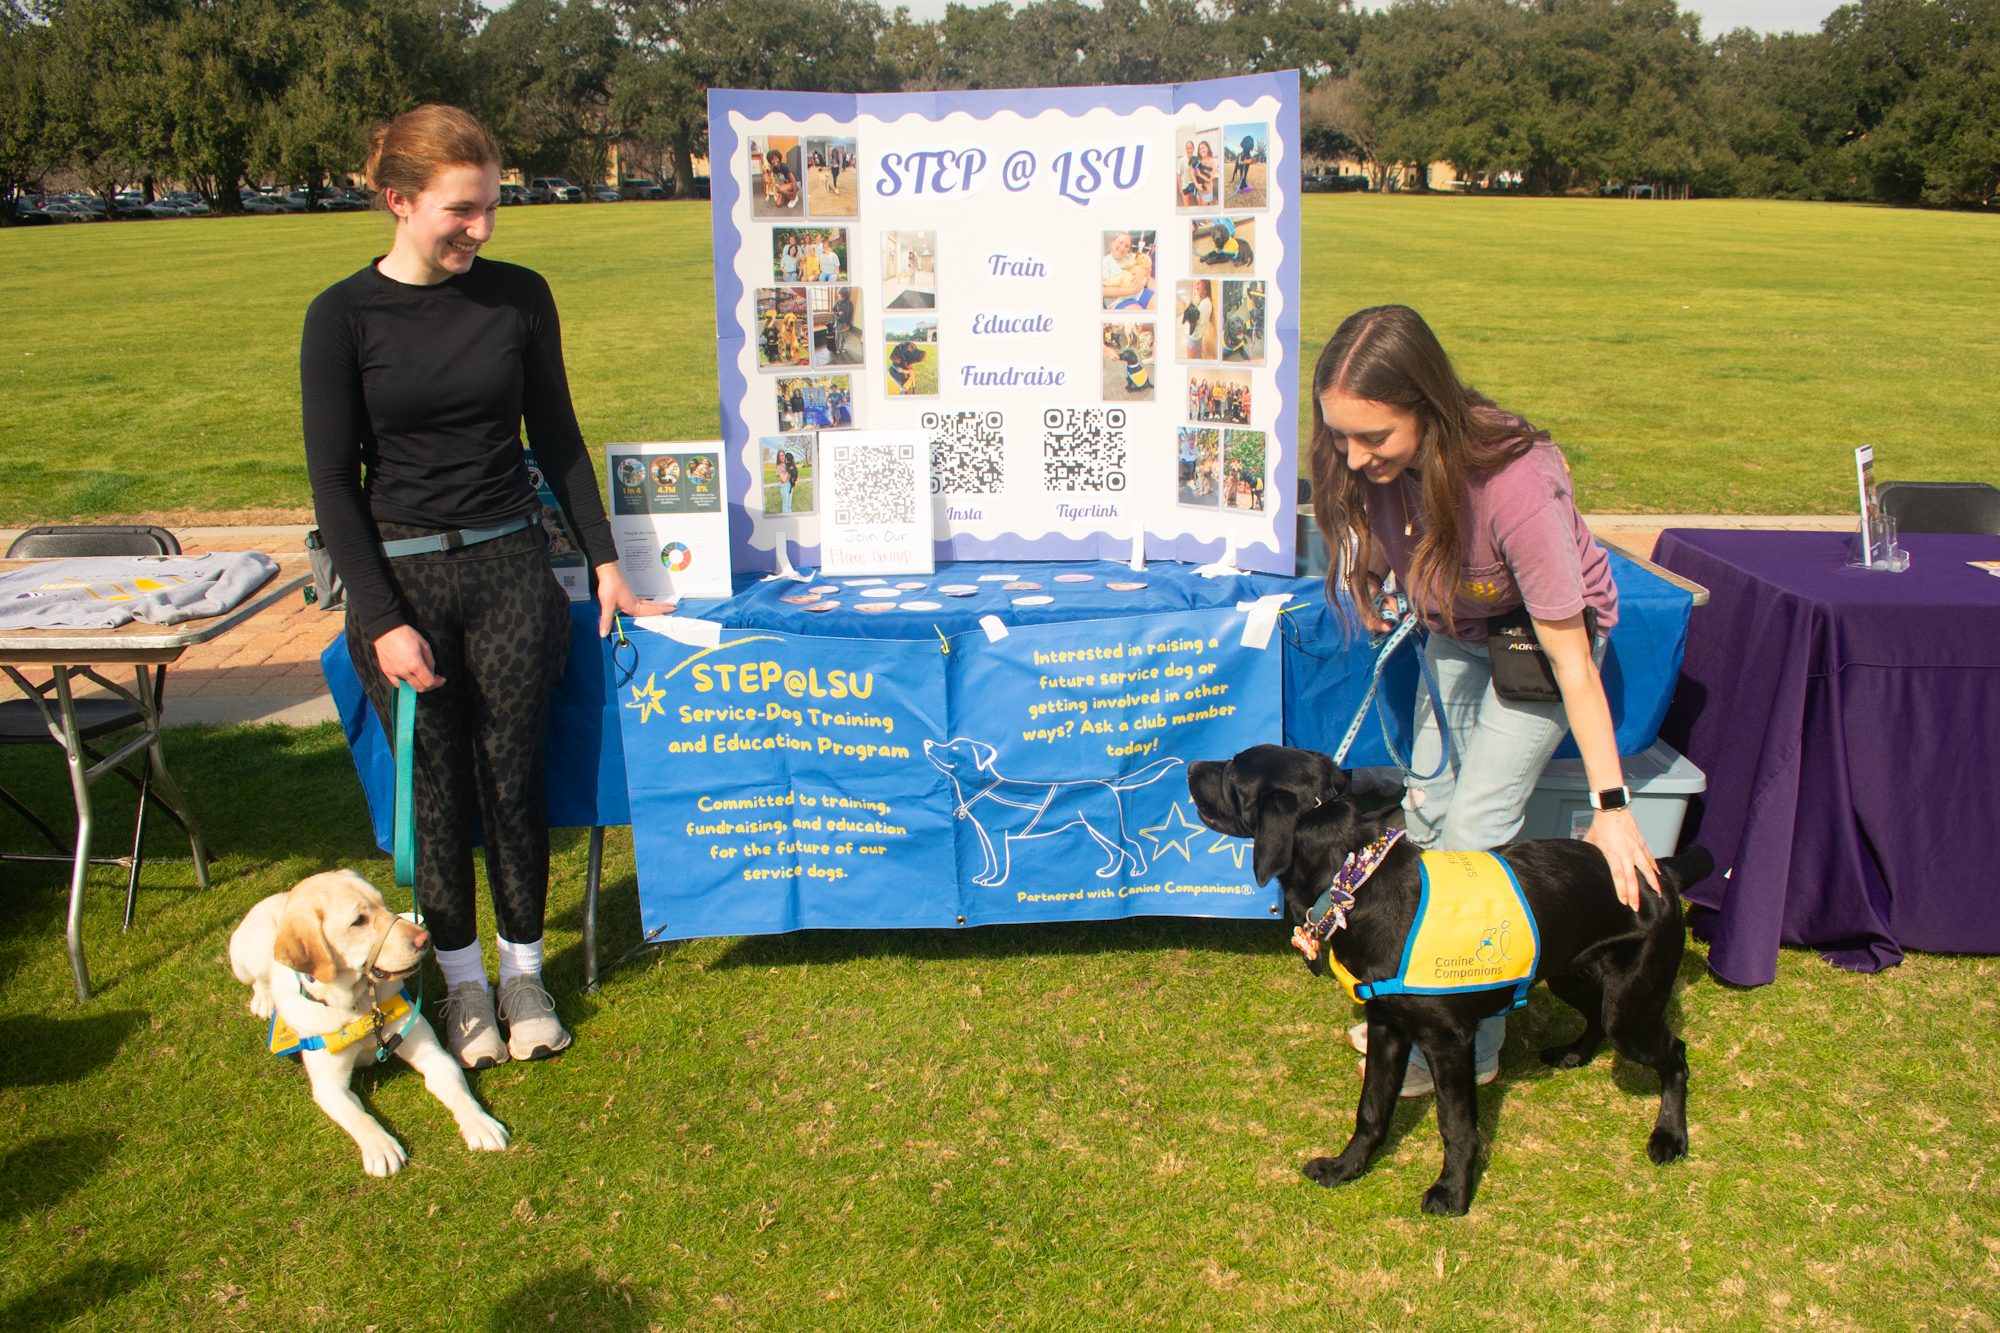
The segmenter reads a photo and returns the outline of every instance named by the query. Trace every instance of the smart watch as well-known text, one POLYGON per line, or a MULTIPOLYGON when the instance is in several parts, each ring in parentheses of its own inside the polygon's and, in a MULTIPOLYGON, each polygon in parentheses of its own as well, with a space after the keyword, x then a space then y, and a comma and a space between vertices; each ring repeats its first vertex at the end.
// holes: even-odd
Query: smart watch
POLYGON ((1628 808, 1630 801, 1629 787, 1624 786, 1591 792, 1588 800, 1592 808, 1601 811, 1613 811, 1628 808))

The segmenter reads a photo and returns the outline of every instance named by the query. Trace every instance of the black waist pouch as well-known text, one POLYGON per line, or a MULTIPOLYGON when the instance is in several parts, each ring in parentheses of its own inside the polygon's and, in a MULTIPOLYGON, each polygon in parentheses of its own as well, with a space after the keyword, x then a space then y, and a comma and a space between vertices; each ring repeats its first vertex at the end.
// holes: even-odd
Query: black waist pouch
MULTIPOLYGON (((1529 610, 1524 605, 1486 620, 1493 686, 1498 697, 1508 702, 1557 703, 1563 700, 1550 661, 1537 636, 1529 610)), ((1583 611, 1587 642, 1596 642, 1596 616, 1593 607, 1583 611)))

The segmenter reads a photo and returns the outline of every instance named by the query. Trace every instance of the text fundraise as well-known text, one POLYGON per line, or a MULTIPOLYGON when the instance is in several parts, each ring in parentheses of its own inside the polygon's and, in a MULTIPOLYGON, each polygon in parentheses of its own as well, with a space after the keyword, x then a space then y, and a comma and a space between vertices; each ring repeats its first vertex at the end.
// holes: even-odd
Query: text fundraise
POLYGON ((1126 195, 1143 188, 1149 173, 1149 153, 1142 142, 1094 142, 1063 146, 1047 158, 1046 167, 1033 151, 1020 148, 1006 155, 995 172, 988 151, 978 146, 889 149, 875 159, 874 193, 883 198, 933 197, 958 198, 976 195, 996 174, 1008 192, 1021 193, 1041 180, 1058 196, 1087 209, 1100 195, 1126 195))

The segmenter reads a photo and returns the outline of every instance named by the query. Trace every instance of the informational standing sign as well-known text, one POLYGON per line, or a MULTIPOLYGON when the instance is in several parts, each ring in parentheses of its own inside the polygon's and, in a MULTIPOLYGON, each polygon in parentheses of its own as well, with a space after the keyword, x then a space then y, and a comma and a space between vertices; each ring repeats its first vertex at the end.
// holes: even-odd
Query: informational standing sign
POLYGON ((820 467, 842 431, 915 430, 928 441, 938 559, 1123 559, 1142 529, 1149 556, 1207 562, 1232 551, 1240 568, 1293 572, 1299 305, 1297 73, 1285 73, 1167 86, 862 95, 711 91, 710 114, 719 376, 733 550, 740 568, 773 568, 780 537, 799 545, 794 564, 812 564, 831 518, 822 496, 801 505, 802 458, 820 467))
POLYGON ((651 599, 726 598, 732 593, 730 553, 719 447, 713 444, 614 444, 606 447, 610 519, 622 574, 638 596, 651 599))
POLYGON ((930 443, 921 433, 906 431, 862 431, 829 436, 822 443, 819 462, 827 500, 821 523, 821 574, 930 574, 934 568, 929 475, 930 443))

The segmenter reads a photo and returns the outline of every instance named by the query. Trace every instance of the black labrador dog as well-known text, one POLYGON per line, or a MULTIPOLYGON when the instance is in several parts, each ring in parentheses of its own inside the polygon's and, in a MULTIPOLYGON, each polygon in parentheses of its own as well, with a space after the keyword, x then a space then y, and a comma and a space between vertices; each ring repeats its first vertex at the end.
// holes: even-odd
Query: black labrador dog
MULTIPOLYGON (((1698 847, 1658 862, 1662 894, 1643 885, 1637 914, 1619 903, 1608 864, 1596 847, 1570 839, 1518 843, 1502 850, 1536 916, 1540 947, 1534 978, 1586 1017, 1586 1029, 1576 1041, 1540 1052, 1547 1064, 1570 1069, 1590 1062, 1607 1035, 1619 1055, 1657 1070, 1662 1082, 1661 1106, 1646 1151, 1661 1166, 1687 1153, 1685 1045, 1663 1022, 1684 950, 1681 892, 1713 871, 1711 854, 1698 847)), ((1300 925, 1346 858, 1384 832, 1382 822, 1364 817, 1349 798, 1347 776, 1324 754, 1263 744, 1226 761, 1189 764, 1189 788, 1203 822, 1220 833, 1254 840, 1254 873, 1260 885, 1278 877, 1292 921, 1300 925)), ((1387 1134, 1413 1042, 1424 1050, 1433 1073, 1445 1158, 1442 1173, 1422 1198, 1424 1212, 1460 1216, 1470 1208, 1479 1146, 1473 1046, 1476 1026, 1507 1003, 1508 989, 1459 994, 1379 996, 1367 1002, 1368 1059, 1354 1135, 1338 1158, 1316 1157, 1303 1168, 1308 1178, 1328 1187, 1357 1178, 1387 1134)), ((1343 968, 1364 983, 1396 974, 1422 895, 1418 848, 1400 840, 1357 893, 1345 925, 1326 942, 1343 968)), ((1316 975, 1325 969, 1324 953, 1310 965, 1316 975)))

